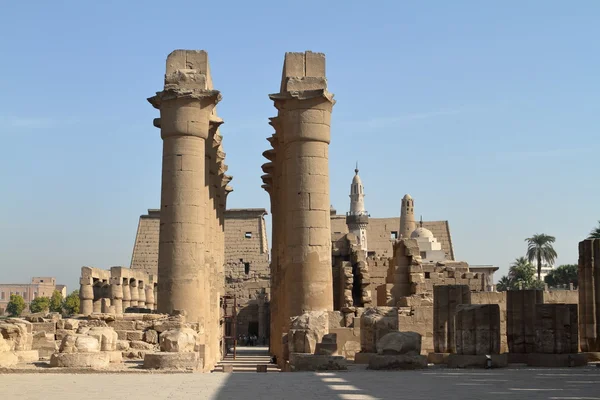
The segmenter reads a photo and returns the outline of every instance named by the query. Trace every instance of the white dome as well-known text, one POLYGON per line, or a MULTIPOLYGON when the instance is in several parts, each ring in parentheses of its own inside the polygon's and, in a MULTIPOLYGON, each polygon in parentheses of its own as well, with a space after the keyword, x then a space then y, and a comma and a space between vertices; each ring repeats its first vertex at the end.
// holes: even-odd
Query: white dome
POLYGON ((433 238, 433 235, 431 231, 425 228, 421 227, 420 227, 416 229, 411 233, 411 237, 412 239, 421 238, 433 238))
POLYGON ((404 194, 406 195, 402 198, 405 200, 412 200, 412 197, 408 194, 404 194))

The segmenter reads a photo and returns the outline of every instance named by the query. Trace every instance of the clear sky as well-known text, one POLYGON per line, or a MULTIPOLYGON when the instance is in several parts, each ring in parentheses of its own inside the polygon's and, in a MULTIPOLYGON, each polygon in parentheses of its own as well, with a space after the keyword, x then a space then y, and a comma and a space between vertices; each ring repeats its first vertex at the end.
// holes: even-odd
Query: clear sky
POLYGON ((269 207, 268 195, 261 189, 262 152, 269 147, 265 138, 273 133, 267 119, 277 113, 267 95, 278 91, 284 52, 311 50, 326 53, 329 87, 338 102, 333 110, 330 153, 331 203, 341 213, 349 209, 349 190, 356 159, 367 191, 366 205, 372 217, 399 216, 400 198, 407 192, 415 198, 415 213, 427 220, 449 219, 457 259, 474 264, 496 264, 504 274, 511 261, 525 253, 525 238, 536 233, 555 235, 559 263, 577 263, 577 245, 598 222, 600 189, 596 176, 599 150, 600 72, 600 2, 596 1, 359 1, 122 1, 5 1, 1 2, 0 45, 0 282, 26 282, 33 276, 55 276, 71 290, 77 288, 80 266, 129 266, 139 215, 160 205, 161 138, 151 121, 159 115, 145 99, 162 88, 166 55, 175 49, 207 49, 215 85, 224 95, 218 112, 225 121, 222 130, 234 191, 229 197, 228 207, 269 207))

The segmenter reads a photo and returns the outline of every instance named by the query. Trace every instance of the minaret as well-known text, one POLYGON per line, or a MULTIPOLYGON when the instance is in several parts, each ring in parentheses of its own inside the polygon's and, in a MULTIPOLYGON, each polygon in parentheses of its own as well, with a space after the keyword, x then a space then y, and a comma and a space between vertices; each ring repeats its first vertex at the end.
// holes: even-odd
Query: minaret
POLYGON ((414 215, 414 201, 410 195, 406 194, 403 198, 401 203, 400 226, 400 230, 399 232, 400 238, 404 238, 407 239, 411 237, 411 233, 416 229, 416 225, 414 215))
POLYGON ((357 162, 355 171, 355 175, 352 180, 350 198, 350 210, 347 214, 346 221, 349 231, 357 236, 359 246, 363 251, 367 252, 367 240, 366 229, 368 222, 368 214, 365 209, 364 204, 364 187, 358 173, 359 171, 357 162))

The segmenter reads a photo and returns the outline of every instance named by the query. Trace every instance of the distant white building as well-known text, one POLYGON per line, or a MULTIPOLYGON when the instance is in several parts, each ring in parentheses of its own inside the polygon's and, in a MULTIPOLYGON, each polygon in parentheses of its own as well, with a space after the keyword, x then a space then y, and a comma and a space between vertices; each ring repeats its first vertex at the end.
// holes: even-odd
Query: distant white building
MULTIPOLYGON (((544 281, 544 279, 550 272, 554 270, 554 265, 552 265, 542 264, 542 267, 540 277, 541 281, 544 281)), ((534 261, 532 264, 534 266, 536 273, 535 271, 535 276, 537 279, 537 262, 534 261)))

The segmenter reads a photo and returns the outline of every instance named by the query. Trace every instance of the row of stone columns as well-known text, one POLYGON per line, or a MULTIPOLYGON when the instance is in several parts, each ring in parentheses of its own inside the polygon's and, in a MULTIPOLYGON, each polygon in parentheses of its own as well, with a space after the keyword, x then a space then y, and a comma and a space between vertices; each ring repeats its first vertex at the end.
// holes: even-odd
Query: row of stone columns
POLYGON ((219 299, 223 293, 224 229, 223 223, 227 194, 233 190, 227 185, 231 178, 225 174, 226 168, 219 127, 223 122, 216 114, 216 105, 221 99, 220 91, 214 90, 206 51, 175 50, 167 58, 164 90, 147 100, 160 111, 160 118, 155 121, 155 126, 160 127, 163 141, 163 153, 158 274, 158 311, 164 313, 185 312, 189 321, 199 323, 201 332, 200 343, 204 348, 202 356, 206 369, 220 360, 219 343, 221 337, 219 299))
POLYGON ((111 313, 122 314, 128 307, 152 309, 156 309, 156 280, 154 276, 146 274, 145 280, 137 278, 143 272, 136 272, 136 277, 131 277, 126 273, 124 277, 122 272, 129 270, 122 267, 113 267, 109 270, 104 270, 88 267, 83 267, 80 279, 80 312, 85 315, 96 313, 111 313))
POLYGON ((307 52, 303 53, 286 53, 280 92, 269 96, 278 110, 278 116, 270 119, 275 133, 269 140, 273 148, 262 154, 270 161, 263 166, 263 186, 270 195, 273 231, 272 239, 271 288, 271 351, 281 359, 284 353, 282 338, 288 330, 290 318, 308 312, 333 310, 331 249, 328 148, 330 140, 330 119, 333 103, 333 95, 327 91, 325 72, 325 55, 318 53, 307 52))

